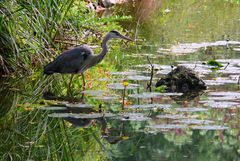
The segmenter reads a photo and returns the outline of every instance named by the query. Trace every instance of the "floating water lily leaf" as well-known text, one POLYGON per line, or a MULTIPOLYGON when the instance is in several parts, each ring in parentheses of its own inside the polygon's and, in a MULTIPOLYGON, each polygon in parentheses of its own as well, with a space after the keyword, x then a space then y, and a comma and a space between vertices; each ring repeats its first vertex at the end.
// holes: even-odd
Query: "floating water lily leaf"
POLYGON ((203 125, 201 126, 194 126, 190 127, 193 129, 200 130, 225 130, 229 128, 225 126, 211 125, 203 125))
POLYGON ((150 118, 145 116, 144 114, 140 113, 125 113, 121 115, 120 114, 118 118, 123 121, 145 121, 150 119, 150 118))
POLYGON ((240 92, 231 92, 227 91, 229 92, 210 92, 207 94, 214 96, 230 96, 228 95, 233 96, 239 98, 240 98, 240 92))
POLYGON ((176 111, 181 112, 202 112, 207 111, 209 110, 205 108, 201 108, 195 107, 193 108, 175 108, 176 111))
POLYGON ((108 101, 113 101, 119 99, 119 97, 115 96, 101 96, 97 97, 92 97, 97 100, 108 101))
POLYGON ((160 125, 155 125, 147 126, 148 128, 155 129, 183 129, 188 127, 185 125, 170 124, 158 124, 160 125))
POLYGON ((48 114, 48 117, 61 118, 73 117, 72 116, 72 114, 70 113, 51 113, 53 114, 48 114))
POLYGON ((240 74, 240 68, 235 66, 229 65, 226 69, 222 69, 218 71, 219 73, 228 74, 240 74))
POLYGON ((180 96, 183 94, 181 93, 164 93, 150 92, 143 92, 145 93, 137 94, 133 94, 129 95, 129 97, 138 98, 148 99, 149 98, 156 98, 166 96, 180 96))
POLYGON ((234 51, 236 51, 240 52, 240 48, 233 48, 234 51))
POLYGON ((150 77, 137 75, 135 76, 129 76, 125 79, 130 80, 141 81, 150 80, 150 77))
POLYGON ((214 121, 206 120, 192 119, 185 119, 181 120, 177 120, 173 122, 175 123, 188 124, 188 125, 191 124, 209 124, 214 123, 214 121))
MULTIPOLYGON (((166 66, 158 64, 151 64, 153 65, 155 70, 161 70, 165 68, 166 67, 168 67, 170 69, 172 68, 170 66, 166 66)), ((139 65, 136 65, 133 67, 144 68, 151 70, 151 65, 149 64, 143 64, 139 65)))
POLYGON ((173 54, 187 54, 196 52, 198 49, 203 48, 204 48, 212 46, 224 46, 232 44, 232 45, 236 45, 240 44, 240 42, 236 41, 218 41, 214 42, 208 42, 194 43, 190 43, 180 44, 173 46, 170 48, 170 52, 173 54))
POLYGON ((126 108, 137 108, 146 109, 153 108, 164 109, 168 109, 172 106, 169 104, 142 104, 140 105, 136 105, 126 106, 126 108))
POLYGON ((207 85, 210 86, 216 86, 228 84, 235 84, 238 82, 235 80, 230 80, 228 77, 227 79, 221 78, 223 79, 216 78, 216 80, 204 80, 207 85))
POLYGON ((174 68, 173 68, 169 65, 167 66, 161 66, 161 70, 158 70, 156 74, 160 75, 158 74, 162 75, 165 75, 172 71, 174 68))
POLYGON ((88 104, 76 103, 77 104, 73 103, 68 103, 67 102, 66 107, 73 108, 92 108, 93 106, 88 104))
POLYGON ((129 89, 136 89, 140 86, 137 84, 130 84, 129 82, 128 86, 125 86, 121 83, 111 83, 113 84, 108 84, 108 88, 111 89, 119 89, 123 90, 124 88, 129 89))
POLYGON ((161 115, 157 115, 156 118, 163 119, 186 119, 189 117, 183 116, 185 115, 173 114, 163 114, 161 115))
POLYGON ((233 65, 237 65, 240 61, 240 59, 217 59, 218 62, 224 63, 228 63, 233 65))
POLYGON ((207 106, 213 108, 219 108, 220 109, 225 108, 229 108, 238 107, 236 106, 240 105, 240 103, 236 102, 221 101, 218 102, 214 101, 210 101, 205 103, 202 105, 207 106))
POLYGON ((67 106, 65 105, 70 102, 65 101, 61 101, 63 102, 50 102, 49 105, 54 106, 67 106))
POLYGON ((93 119, 103 117, 113 117, 117 115, 110 113, 95 113, 85 114, 81 113, 79 114, 72 114, 71 117, 78 119, 93 119))
POLYGON ((198 63, 193 63, 195 64, 188 62, 190 63, 180 64, 178 65, 181 66, 182 66, 192 69, 199 74, 204 75, 206 75, 212 73, 211 66, 205 65, 202 64, 202 62, 198 63))
POLYGON ((122 72, 110 72, 111 75, 115 75, 124 76, 137 75, 138 72, 136 71, 126 71, 122 72))
POLYGON ((82 91, 82 93, 92 96, 100 96, 104 94, 105 92, 102 90, 84 90, 86 91, 82 91))
POLYGON ((53 110, 51 111, 58 110, 65 110, 68 108, 61 106, 46 106, 42 107, 38 107, 38 109, 43 110, 53 110))
POLYGON ((210 97, 207 99, 211 100, 233 100, 240 99, 240 93, 238 92, 211 92, 209 93, 208 94, 213 97, 210 97))

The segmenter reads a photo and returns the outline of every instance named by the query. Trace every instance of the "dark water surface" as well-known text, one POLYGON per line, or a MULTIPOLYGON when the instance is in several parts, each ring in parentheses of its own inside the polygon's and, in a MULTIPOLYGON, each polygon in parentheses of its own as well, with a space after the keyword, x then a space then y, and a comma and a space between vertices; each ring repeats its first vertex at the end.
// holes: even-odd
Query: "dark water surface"
POLYGON ((138 41, 136 46, 121 50, 125 61, 118 64, 118 72, 110 72, 109 77, 98 79, 106 83, 106 89, 89 90, 85 91, 86 98, 84 103, 74 104, 63 101, 47 101, 41 98, 45 80, 36 80, 40 86, 30 94, 23 90, 33 90, 22 85, 27 81, 14 78, 1 80, 1 129, 5 129, 1 133, 1 143, 0 148, 2 160, 38 160, 81 160, 154 161, 178 161, 182 160, 197 161, 235 161, 240 160, 240 92, 238 83, 240 72, 240 5, 236 3, 222 0, 193 1, 189 0, 169 1, 150 1, 143 1, 135 6, 129 5, 124 10, 120 7, 112 14, 133 15, 133 20, 126 22, 120 22, 125 28, 134 32, 138 41), (146 88, 150 78, 150 66, 146 56, 148 56, 154 66, 153 86, 158 79, 172 70, 171 66, 182 65, 190 68, 197 72, 208 86, 207 90, 202 92, 197 95, 187 96, 180 93, 163 93, 155 92, 150 92, 146 88), (215 71, 213 66, 205 64, 210 60, 216 60, 224 66, 215 71), (127 90, 125 96, 125 112, 118 112, 122 107, 123 89, 127 90), (127 80, 129 84, 125 88, 121 80, 127 80), (26 99, 24 106, 17 103, 26 99), (39 104, 31 104, 40 98, 39 104), (17 112, 8 112, 16 108, 19 108, 17 112))

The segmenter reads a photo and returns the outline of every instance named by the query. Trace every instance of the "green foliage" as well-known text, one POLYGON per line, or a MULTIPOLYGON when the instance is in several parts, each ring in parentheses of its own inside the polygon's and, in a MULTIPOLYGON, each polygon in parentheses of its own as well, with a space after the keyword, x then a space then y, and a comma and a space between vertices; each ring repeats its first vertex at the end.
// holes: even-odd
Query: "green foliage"
POLYGON ((31 74, 34 72, 38 71, 47 63, 65 50, 70 46, 85 43, 99 43, 101 40, 103 35, 109 31, 114 29, 122 31, 122 29, 117 22, 131 18, 126 16, 120 17, 122 16, 97 17, 95 13, 87 10, 85 2, 74 0, 47 0, 41 1, 29 0, 25 1, 21 0, 20 1, 14 0, 12 1, 7 1, 0 4, 0 9, 3 14, 0 17, 0 22, 2 22, 0 26, 0 45, 4 47, 1 48, 0 57, 6 65, 4 67, 5 71, 11 71, 16 73, 14 74, 27 73, 31 74))
POLYGON ((158 92, 165 93, 166 91, 167 86, 166 85, 162 85, 160 86, 155 88, 155 91, 158 92))
POLYGON ((223 65, 215 60, 209 60, 207 63, 207 65, 213 66, 212 70, 213 68, 213 70, 217 70, 221 68, 222 66, 223 68, 223 65))
POLYGON ((226 0, 227 2, 240 4, 240 0, 226 0))

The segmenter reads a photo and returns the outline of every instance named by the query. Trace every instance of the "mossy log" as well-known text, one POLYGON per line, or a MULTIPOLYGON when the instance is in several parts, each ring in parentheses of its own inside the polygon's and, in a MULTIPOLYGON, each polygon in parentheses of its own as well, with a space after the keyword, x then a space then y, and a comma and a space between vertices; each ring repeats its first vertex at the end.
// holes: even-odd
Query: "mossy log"
POLYGON ((178 92, 185 93, 193 91, 198 91, 205 90, 207 87, 205 83, 202 79, 198 77, 194 71, 183 66, 178 66, 178 67, 169 73, 163 78, 162 78, 158 81, 157 82, 155 86, 158 87, 162 85, 164 85, 167 87, 166 90, 168 92, 178 92))

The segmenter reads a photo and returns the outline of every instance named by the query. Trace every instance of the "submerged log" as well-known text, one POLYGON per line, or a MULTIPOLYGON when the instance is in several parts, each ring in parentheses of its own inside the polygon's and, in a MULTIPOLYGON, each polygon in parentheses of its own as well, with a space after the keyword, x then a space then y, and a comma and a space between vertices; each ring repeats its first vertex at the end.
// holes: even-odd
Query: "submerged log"
POLYGON ((157 82, 155 86, 158 87, 162 85, 165 85, 166 87, 166 91, 169 92, 178 92, 185 93, 189 92, 205 90, 207 87, 203 80, 196 75, 194 71, 183 66, 178 66, 178 67, 169 73, 163 78, 162 78, 158 81, 157 82))

